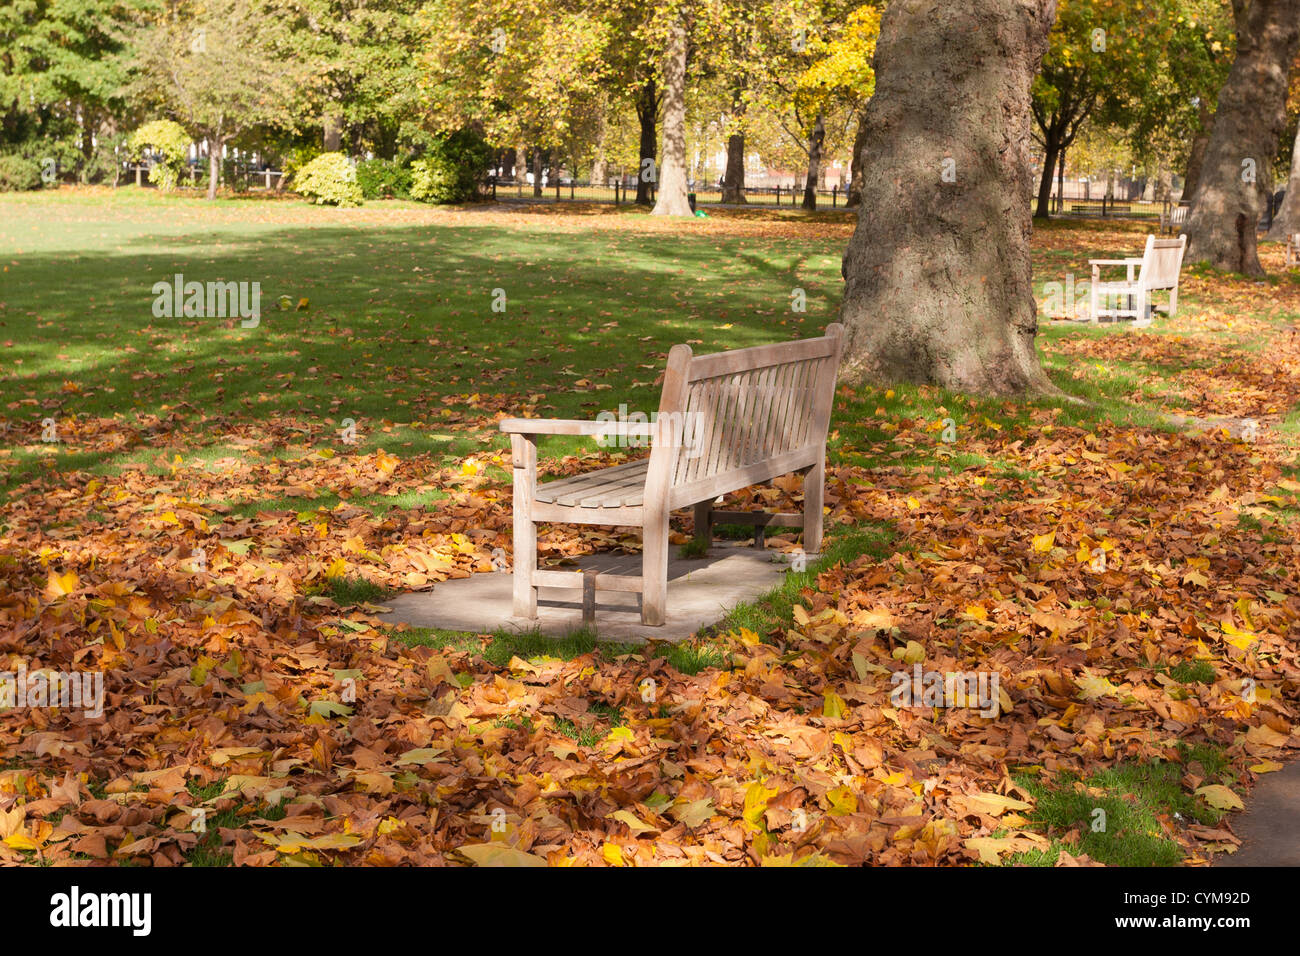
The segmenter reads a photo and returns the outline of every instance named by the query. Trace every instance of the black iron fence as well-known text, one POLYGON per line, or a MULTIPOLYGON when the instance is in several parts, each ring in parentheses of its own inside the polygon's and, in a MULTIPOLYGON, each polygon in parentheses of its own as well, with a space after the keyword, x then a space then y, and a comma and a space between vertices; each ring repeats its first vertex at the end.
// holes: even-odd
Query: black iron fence
MULTIPOLYGON (((533 184, 490 178, 488 186, 491 198, 500 201, 543 201, 556 202, 569 201, 606 202, 617 204, 635 202, 637 187, 635 182, 614 181, 598 183, 562 179, 545 185, 538 191, 533 184)), ((803 202, 804 190, 802 186, 774 186, 770 187, 747 187, 742 191, 746 205, 792 206, 797 207, 803 202)), ((722 186, 697 184, 689 191, 694 206, 723 204, 722 186)), ((818 206, 843 207, 846 198, 844 190, 837 186, 816 190, 818 206)))

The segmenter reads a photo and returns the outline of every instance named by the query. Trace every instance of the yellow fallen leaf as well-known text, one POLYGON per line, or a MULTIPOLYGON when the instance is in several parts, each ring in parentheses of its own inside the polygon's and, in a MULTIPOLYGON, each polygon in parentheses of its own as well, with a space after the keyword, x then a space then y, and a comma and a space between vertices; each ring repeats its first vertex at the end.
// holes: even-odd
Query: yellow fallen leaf
POLYGON ((655 828, 645 823, 629 811, 624 809, 616 811, 608 815, 608 818, 620 821, 629 827, 635 835, 648 831, 654 830, 655 828))
POLYGON ((1266 773, 1279 771, 1283 768, 1284 764, 1271 760, 1264 760, 1259 763, 1252 765, 1248 768, 1251 772, 1258 773, 1266 773))
POLYGON ((622 853, 622 849, 619 845, 608 842, 602 845, 601 856, 612 866, 622 867, 626 866, 626 862, 623 857, 622 853))
POLYGON ((1034 536, 1032 540, 1032 547, 1035 552, 1044 553, 1050 552, 1054 545, 1055 535, 1055 530, 1042 535, 1034 536))
POLYGON ((60 597, 68 594, 77 589, 79 582, 79 578, 75 572, 69 571, 61 576, 52 572, 49 575, 46 589, 46 593, 54 597, 60 597))
POLYGON ((1018 799, 991 792, 982 792, 974 794, 964 795, 953 798, 957 802, 964 802, 968 810, 993 816, 997 816, 1009 810, 1025 810, 1032 809, 1032 804, 1018 799))
POLYGON ((477 866, 486 867, 545 867, 549 865, 544 858, 498 843, 461 845, 456 851, 473 861, 477 866))
POLYGON ((839 719, 843 717, 847 710, 847 706, 844 700, 838 695, 832 691, 826 691, 824 695, 823 716, 832 719, 839 719))
POLYGON ((1244 805, 1240 798, 1231 790, 1227 787, 1219 784, 1214 784, 1198 788, 1195 793, 1203 797, 1209 805, 1218 809, 1226 809, 1237 810, 1244 809, 1244 805))

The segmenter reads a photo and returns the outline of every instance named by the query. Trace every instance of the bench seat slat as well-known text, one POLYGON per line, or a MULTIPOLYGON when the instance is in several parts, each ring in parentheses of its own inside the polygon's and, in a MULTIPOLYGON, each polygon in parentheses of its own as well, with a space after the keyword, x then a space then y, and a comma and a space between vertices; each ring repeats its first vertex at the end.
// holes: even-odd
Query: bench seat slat
POLYGON ((540 484, 535 493, 535 500, 545 503, 573 507, 581 506, 587 508, 641 506, 643 501, 645 481, 649 459, 642 459, 637 461, 540 484))

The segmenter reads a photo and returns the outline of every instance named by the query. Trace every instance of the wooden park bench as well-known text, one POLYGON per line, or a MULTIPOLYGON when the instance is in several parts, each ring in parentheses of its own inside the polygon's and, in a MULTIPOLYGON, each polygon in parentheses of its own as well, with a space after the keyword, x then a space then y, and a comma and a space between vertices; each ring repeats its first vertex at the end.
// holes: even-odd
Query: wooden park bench
POLYGON ((1160 217, 1160 233, 1178 234, 1185 224, 1190 208, 1190 204, 1180 204, 1161 211, 1160 217))
POLYGON ((1179 276, 1186 245, 1186 235, 1180 236, 1176 239, 1159 239, 1149 234, 1143 256, 1139 258, 1088 260, 1092 268, 1090 321, 1098 322, 1102 316, 1133 317, 1137 327, 1150 326, 1155 305, 1152 293, 1161 290, 1169 291, 1169 304, 1165 309, 1170 316, 1176 314, 1179 276), (1124 266, 1127 270, 1127 280, 1103 282, 1100 277, 1101 268, 1111 266, 1124 266), (1119 297, 1120 303, 1116 307, 1110 304, 1111 297, 1119 297))
POLYGON ((1286 244, 1285 257, 1285 268, 1290 268, 1300 264, 1300 231, 1291 235, 1286 244))
POLYGON ((538 587, 583 588, 584 619, 592 620, 596 590, 639 592, 642 624, 658 626, 665 622, 670 512, 693 506, 696 538, 709 541, 714 519, 803 528, 803 551, 813 555, 821 549, 826 439, 842 345, 843 326, 830 324, 822 337, 698 356, 686 344, 675 345, 669 352, 657 415, 650 422, 504 419, 499 428, 511 435, 513 466, 513 610, 515 617, 537 618, 538 587), (537 569, 536 524, 544 522, 642 528, 642 572, 639 576, 537 569), (647 458, 549 482, 537 483, 537 437, 542 435, 585 435, 650 440, 651 452, 647 458), (794 472, 803 474, 803 515, 715 511, 713 501, 721 495, 794 472))

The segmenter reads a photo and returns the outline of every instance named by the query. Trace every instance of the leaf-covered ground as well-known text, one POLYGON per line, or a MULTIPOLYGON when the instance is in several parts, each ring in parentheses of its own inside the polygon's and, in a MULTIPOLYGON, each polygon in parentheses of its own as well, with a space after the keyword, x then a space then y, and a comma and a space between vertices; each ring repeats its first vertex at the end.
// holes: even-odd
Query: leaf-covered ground
MULTIPOLYGON (((1107 808, 1116 842, 1155 841, 1192 864, 1234 846, 1229 811, 1296 746, 1300 553, 1295 540, 1300 285, 1185 274, 1182 312, 1148 330, 1044 326, 1043 360, 1062 389, 1089 403, 979 401, 923 389, 840 389, 832 428, 828 560, 778 598, 677 650, 563 641, 551 656, 493 635, 434 635, 389 627, 364 600, 492 568, 494 551, 509 551, 510 490, 495 421, 504 415, 591 416, 602 408, 651 408, 665 348, 686 339, 704 351, 809 333, 833 315, 846 221, 720 215, 672 230, 632 212, 448 212, 397 206, 340 213, 296 204, 167 202, 126 192, 10 199, 5 206, 0 327, 0 669, 103 671, 105 716, 36 708, 0 715, 0 858, 10 863, 467 864, 1091 863, 1106 855, 1092 811, 1107 808), (148 288, 170 269, 203 278, 253 278, 311 304, 246 331, 207 319, 154 320, 148 288), (923 669, 997 673, 1000 709, 891 707, 892 673, 923 669), (1143 812, 1104 781, 1130 786, 1136 768, 1161 775, 1165 801, 1143 812), (488 300, 498 286, 525 315, 493 316, 488 300), (1211 423, 1256 419, 1253 442, 1211 423), (808 290, 809 313, 790 313, 793 286, 808 290), (341 418, 357 420, 359 444, 340 442, 341 418), (61 441, 40 440, 50 417, 61 441)), ((1141 248, 1137 226, 1051 224, 1034 239, 1038 283, 1086 275, 1086 258, 1141 248)), ((541 540, 547 561, 606 547, 636 548, 635 534, 554 528, 541 540)), ((560 442, 543 448, 549 473, 584 471, 612 458, 591 446, 560 442)), ((795 482, 734 496, 748 506, 797 507, 795 482)))

